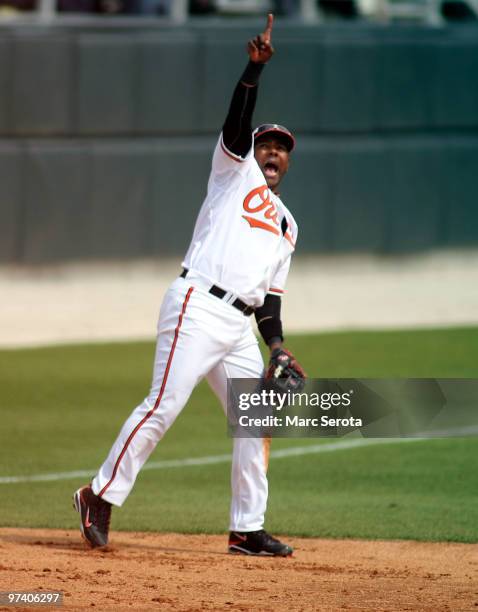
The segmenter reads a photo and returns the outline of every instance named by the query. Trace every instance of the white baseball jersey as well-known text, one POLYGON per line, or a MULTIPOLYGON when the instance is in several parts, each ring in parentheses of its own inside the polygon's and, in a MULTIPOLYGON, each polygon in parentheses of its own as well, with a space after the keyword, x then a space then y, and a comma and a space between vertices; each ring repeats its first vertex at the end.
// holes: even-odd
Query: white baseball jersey
POLYGON ((190 246, 183 262, 183 267, 199 274, 210 282, 234 294, 253 307, 261 306, 267 293, 283 294, 289 268, 297 237, 297 225, 293 217, 280 198, 267 187, 265 178, 254 156, 254 148, 243 158, 225 148, 221 134, 214 152, 206 197, 199 212, 190 246))

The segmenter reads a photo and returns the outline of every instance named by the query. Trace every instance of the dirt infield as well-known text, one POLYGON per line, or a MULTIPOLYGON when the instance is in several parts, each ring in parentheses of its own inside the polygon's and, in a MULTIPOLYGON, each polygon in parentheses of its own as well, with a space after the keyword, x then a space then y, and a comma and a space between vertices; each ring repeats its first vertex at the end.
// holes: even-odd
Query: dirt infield
MULTIPOLYGON (((225 536, 132 533, 112 532, 110 548, 94 551, 87 549, 76 531, 2 528, 0 532, 0 591, 14 590, 63 591, 64 598, 63 610, 97 609, 102 610, 178 610, 305 611, 365 610, 369 612, 407 610, 432 612, 478 610, 478 554, 476 546, 463 544, 309 539, 287 538, 295 548, 294 557, 285 559, 233 556, 225 553, 225 536)), ((1 610, 21 609, 1 606, 1 610)))

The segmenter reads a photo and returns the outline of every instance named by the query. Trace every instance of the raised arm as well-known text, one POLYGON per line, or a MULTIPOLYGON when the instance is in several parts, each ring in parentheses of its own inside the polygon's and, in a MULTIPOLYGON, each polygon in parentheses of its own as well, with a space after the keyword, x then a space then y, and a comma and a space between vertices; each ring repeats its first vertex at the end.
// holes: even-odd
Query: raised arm
POLYGON ((248 152, 252 144, 252 117, 256 101, 259 78, 264 66, 270 59, 274 52, 271 41, 273 21, 273 15, 269 14, 264 32, 248 42, 247 49, 249 61, 235 88, 227 117, 223 126, 223 141, 225 145, 231 152, 244 157, 248 152))

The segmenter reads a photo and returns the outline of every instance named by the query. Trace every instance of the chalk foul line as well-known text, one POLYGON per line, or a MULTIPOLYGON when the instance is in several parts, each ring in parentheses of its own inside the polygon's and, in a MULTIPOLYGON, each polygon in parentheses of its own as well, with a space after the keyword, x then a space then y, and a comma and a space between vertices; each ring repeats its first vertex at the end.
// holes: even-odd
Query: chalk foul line
MULTIPOLYGON (((269 459, 277 459, 307 455, 333 452, 372 446, 429 440, 434 438, 411 437, 409 438, 357 438, 340 440, 336 442, 286 448, 271 451, 269 459)), ((13 484, 37 482, 47 482, 83 478, 90 478, 95 475, 97 470, 91 469, 30 475, 0 477, 0 484, 13 484)), ((231 462, 231 454, 218 455, 149 462, 143 466, 142 471, 197 466, 211 465, 231 462)), ((433 433, 459 436, 468 436, 478 433, 478 428, 464 428, 433 433)))

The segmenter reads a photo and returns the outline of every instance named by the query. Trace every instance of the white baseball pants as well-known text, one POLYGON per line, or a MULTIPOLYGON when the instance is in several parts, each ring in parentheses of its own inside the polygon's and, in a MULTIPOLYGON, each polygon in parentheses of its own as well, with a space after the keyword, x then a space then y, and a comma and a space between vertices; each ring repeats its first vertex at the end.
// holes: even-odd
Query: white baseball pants
MULTIPOLYGON (((92 483, 93 492, 114 505, 121 506, 132 489, 138 473, 158 443, 184 407, 196 385, 205 376, 226 410, 227 378, 260 378, 263 373, 263 360, 248 317, 226 302, 208 293, 209 283, 189 272, 187 279, 176 279, 166 293, 160 311, 152 387, 150 393, 125 422, 107 458, 92 483)), ((231 477, 232 499, 230 514, 230 530, 253 531, 263 528, 268 493, 267 472, 269 439, 238 438, 233 440, 232 473, 231 477)))

